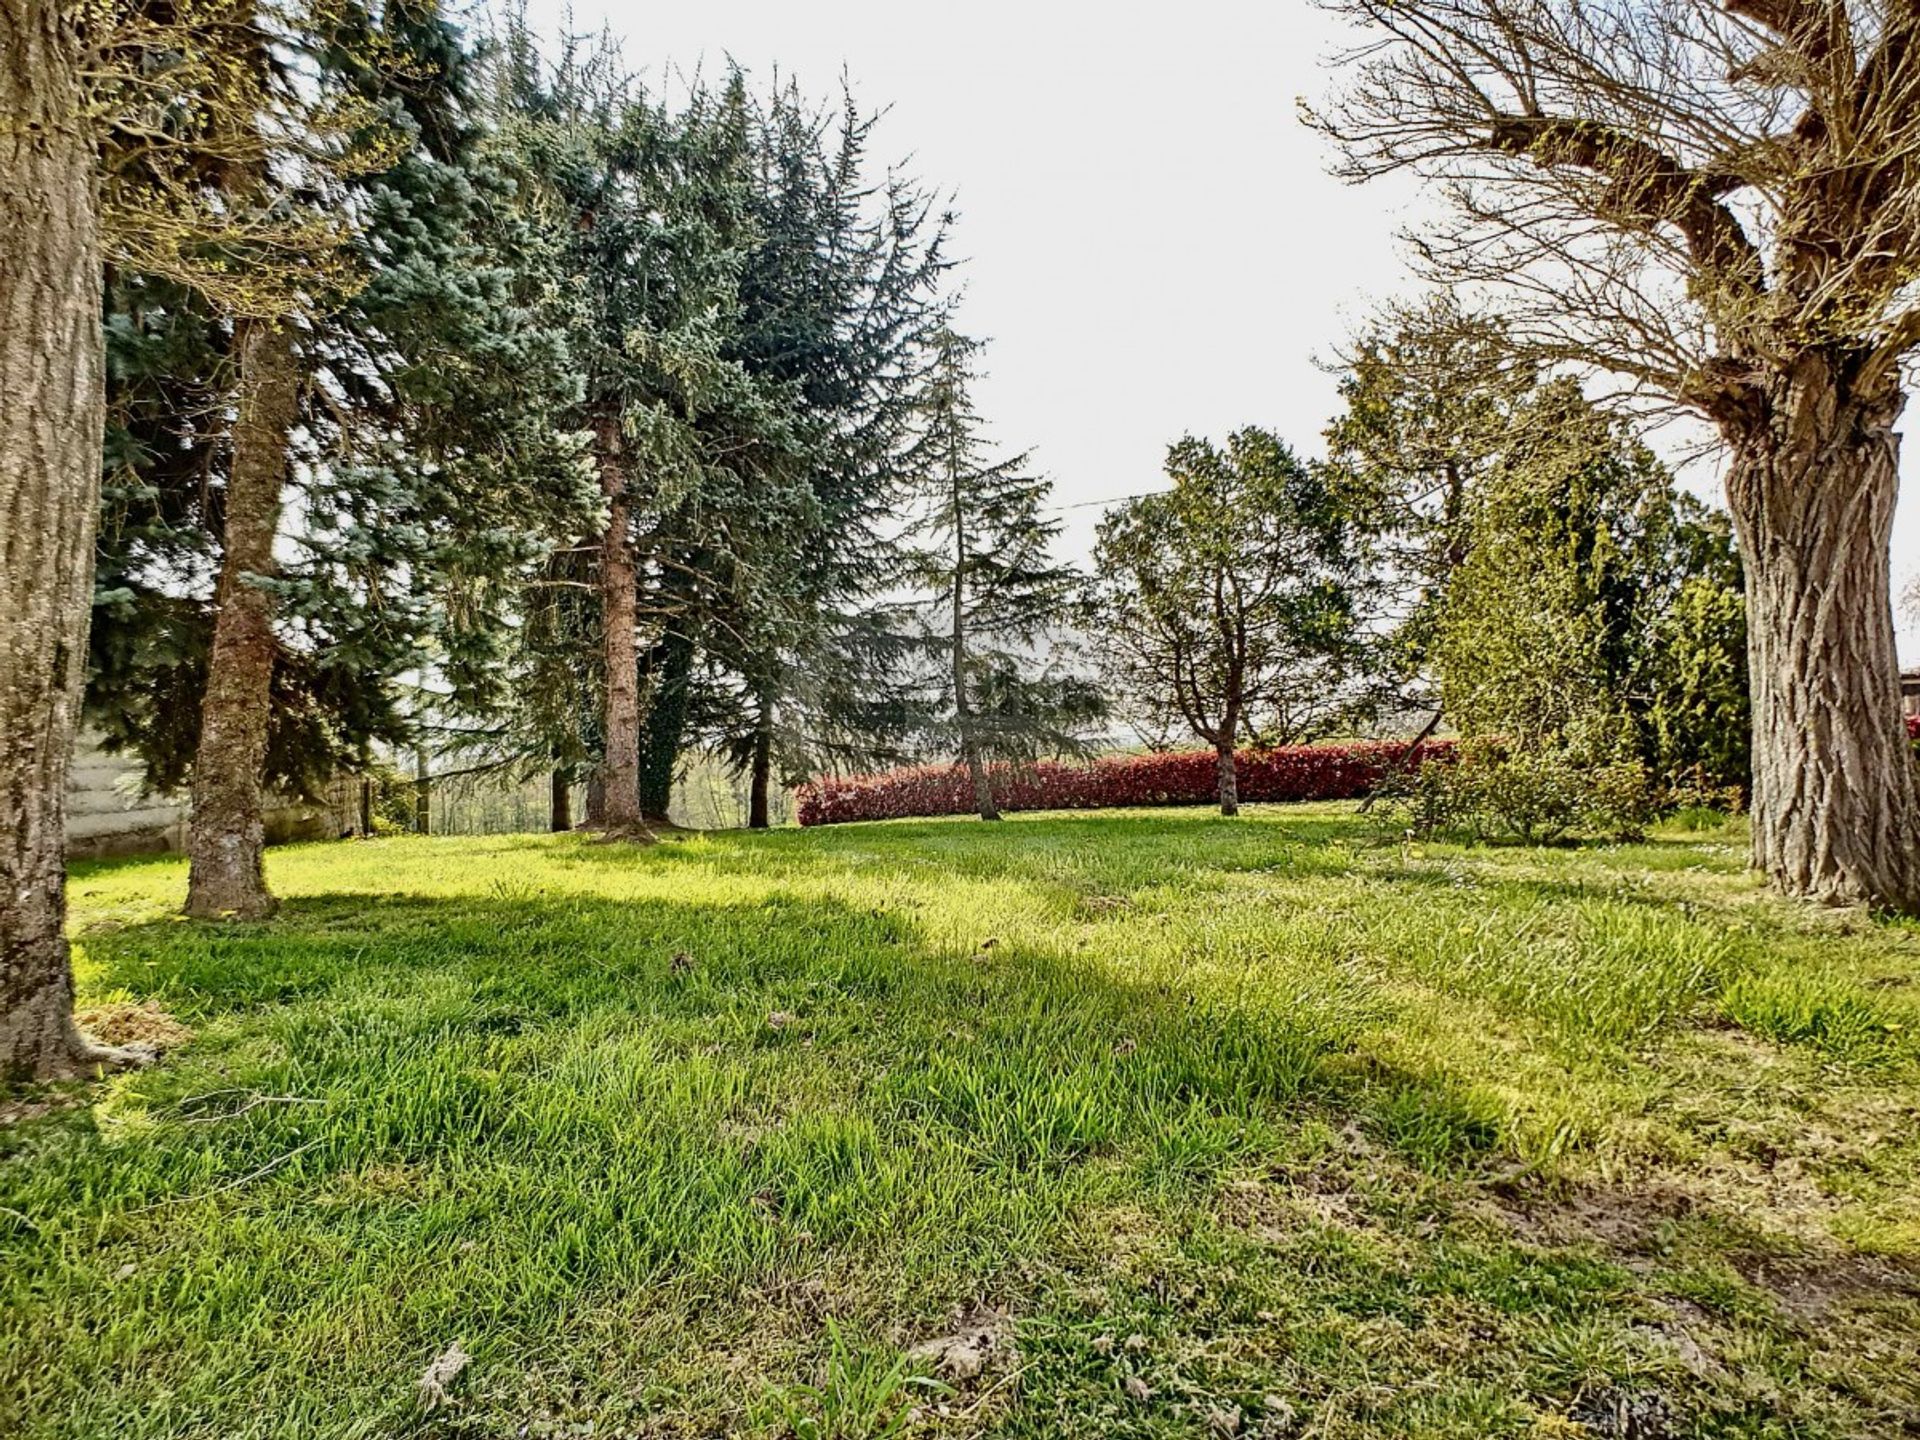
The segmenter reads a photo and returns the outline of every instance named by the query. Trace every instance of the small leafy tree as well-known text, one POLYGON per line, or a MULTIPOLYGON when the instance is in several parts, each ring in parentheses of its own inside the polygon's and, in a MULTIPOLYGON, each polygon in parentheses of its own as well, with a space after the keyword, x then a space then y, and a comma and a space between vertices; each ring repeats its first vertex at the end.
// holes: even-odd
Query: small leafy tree
POLYGON ((1645 719, 1657 773, 1691 803, 1715 799, 1714 792, 1744 796, 1750 784, 1750 707, 1746 652, 1746 610, 1736 566, 1721 566, 1720 571, 1687 575, 1666 613, 1658 618, 1652 638, 1651 699, 1645 719))
POLYGON ((1595 408, 1570 379, 1541 386, 1520 412, 1524 435, 1476 485, 1469 508, 1471 545, 1437 614, 1433 657, 1447 711, 1469 737, 1496 737, 1511 752, 1553 756, 1554 783, 1564 789, 1585 772, 1601 778, 1609 766, 1629 764, 1663 776, 1695 771, 1721 785, 1739 785, 1744 775, 1744 678, 1737 567, 1726 525, 1675 489, 1670 474, 1624 424, 1595 408))
POLYGON ((1095 544, 1095 623, 1106 671, 1116 692, 1152 725, 1180 724, 1217 752, 1221 814, 1238 813, 1234 750, 1241 740, 1272 744, 1296 743, 1325 733, 1347 714, 1370 662, 1363 621, 1371 588, 1356 494, 1331 470, 1307 466, 1272 432, 1250 426, 1232 433, 1224 449, 1190 436, 1170 447, 1166 463, 1171 489, 1133 500, 1103 518, 1095 544))
POLYGON ((1394 601, 1386 620, 1392 625, 1396 668, 1415 702, 1434 700, 1427 668, 1435 623, 1453 574, 1471 552, 1470 503, 1479 483, 1521 436, 1525 400, 1537 385, 1537 367, 1516 357, 1499 321, 1469 310, 1448 293, 1390 308, 1360 333, 1342 359, 1339 392, 1344 407, 1326 429, 1328 461, 1345 483, 1364 493, 1394 601))

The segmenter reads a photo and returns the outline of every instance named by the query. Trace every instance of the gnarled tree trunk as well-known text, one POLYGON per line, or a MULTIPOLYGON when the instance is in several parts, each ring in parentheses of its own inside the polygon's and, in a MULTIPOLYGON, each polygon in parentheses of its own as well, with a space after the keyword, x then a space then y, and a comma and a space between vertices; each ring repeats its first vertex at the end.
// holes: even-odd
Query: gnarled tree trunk
POLYGON ((1889 548, 1897 488, 1898 439, 1893 430, 1903 399, 1892 381, 1852 394, 1843 358, 1807 357, 1769 391, 1760 417, 1725 427, 1735 454, 1727 486, 1746 571, 1753 734, 1752 852, 1754 864, 1785 892, 1833 903, 1866 903, 1910 912, 1920 911, 1920 793, 1902 722, 1889 584, 1889 548))
POLYGON ((56 0, 0 0, 0 265, 0 1078, 59 1077, 93 1063, 135 1058, 87 1044, 72 1023, 73 980, 64 928, 65 788, 84 679, 104 413, 94 151, 81 117, 77 38, 56 0))
POLYGON ((201 712, 201 730, 194 764, 188 846, 190 866, 186 913, 195 917, 260 918, 275 908, 264 879, 264 779, 275 650, 271 596, 256 580, 275 574, 274 547, 288 467, 288 447, 297 408, 298 377, 291 328, 269 320, 243 319, 235 326, 239 373, 232 455, 225 498, 222 564, 217 584, 215 627, 201 712))
POLYGON ((640 722, 636 635, 637 617, 636 573, 630 534, 630 502, 621 435, 617 421, 606 420, 598 428, 598 463, 603 491, 610 505, 602 546, 600 573, 603 610, 604 753, 601 765, 602 803, 599 824, 611 832, 626 832, 641 829, 639 778, 640 722))

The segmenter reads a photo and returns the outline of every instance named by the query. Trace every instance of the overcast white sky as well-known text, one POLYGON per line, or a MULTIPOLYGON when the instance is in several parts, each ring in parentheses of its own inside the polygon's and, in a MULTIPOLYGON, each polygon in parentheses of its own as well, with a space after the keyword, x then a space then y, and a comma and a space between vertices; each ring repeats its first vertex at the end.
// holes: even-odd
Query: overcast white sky
MULTIPOLYGON (((1380 297, 1411 286, 1394 234, 1421 204, 1411 187, 1350 187, 1327 176, 1327 148, 1297 121, 1297 100, 1325 94, 1340 33, 1306 0, 1199 0, 1153 7, 983 0, 957 7, 868 0, 707 0, 675 5, 573 0, 571 29, 620 35, 629 65, 655 82, 733 58, 764 81, 776 68, 825 97, 845 70, 864 105, 890 109, 876 137, 875 160, 910 159, 912 171, 956 196, 966 292, 962 327, 992 340, 979 401, 1003 444, 1028 449, 1055 483, 1070 552, 1085 553, 1101 500, 1159 487, 1163 448, 1186 431, 1216 437, 1247 422, 1273 426, 1304 453, 1316 453, 1334 402, 1333 379, 1316 366, 1380 297)), ((1893 559, 1897 587, 1920 571, 1920 440, 1910 445, 1893 559)), ((534 0, 529 18, 550 35, 569 24, 563 3, 534 0)), ((1902 661, 1920 663, 1920 627, 1902 616, 1902 661)), ((1703 469, 1688 482, 1718 502, 1719 477, 1703 469)))

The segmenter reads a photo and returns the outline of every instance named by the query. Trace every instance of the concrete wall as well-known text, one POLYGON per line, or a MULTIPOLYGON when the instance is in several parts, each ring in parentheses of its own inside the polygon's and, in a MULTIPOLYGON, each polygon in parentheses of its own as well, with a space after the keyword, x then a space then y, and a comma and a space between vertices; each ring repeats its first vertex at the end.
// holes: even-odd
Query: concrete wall
MULTIPOLYGON (((71 858, 96 858, 147 853, 182 852, 185 847, 189 809, 186 796, 144 793, 144 768, 135 757, 109 754, 100 747, 98 735, 83 730, 68 776, 68 853, 71 858)), ((268 843, 335 838, 358 833, 358 780, 344 776, 330 786, 319 804, 282 798, 271 801, 265 817, 268 843)))

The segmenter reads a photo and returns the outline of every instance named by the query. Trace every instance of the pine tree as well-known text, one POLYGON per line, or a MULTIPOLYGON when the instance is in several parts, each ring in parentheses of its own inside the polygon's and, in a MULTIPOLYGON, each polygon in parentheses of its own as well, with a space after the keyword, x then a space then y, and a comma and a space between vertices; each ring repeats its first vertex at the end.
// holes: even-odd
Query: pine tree
POLYGON ((140 752, 159 787, 191 779, 196 796, 194 913, 260 913, 271 905, 260 871, 262 785, 309 791, 344 766, 364 765, 372 742, 404 743, 414 721, 394 678, 437 650, 457 684, 479 675, 516 573, 589 515, 572 442, 553 414, 570 396, 571 369, 539 310, 512 183, 486 156, 466 112, 466 65, 453 31, 431 6, 328 10, 328 25, 278 42, 299 47, 326 89, 378 121, 387 137, 381 168, 335 171, 295 203, 345 207, 357 220, 346 239, 356 283, 297 300, 299 326, 222 313, 224 290, 201 294, 180 281, 117 267, 108 297, 113 401, 90 700, 110 739, 140 752), (282 341, 269 432, 257 425, 243 347, 282 341), (230 394, 248 400, 227 418, 230 394))
POLYGON ((933 364, 920 404, 922 429, 913 457, 928 508, 918 528, 920 581, 934 596, 929 628, 939 635, 931 650, 943 660, 944 716, 938 728, 968 770, 980 819, 999 820, 987 762, 1031 757, 1038 751, 1077 749, 1076 732, 1099 713, 1090 685, 1041 661, 1038 644, 1059 629, 1082 582, 1076 570, 1054 563, 1047 552, 1060 524, 1041 518, 1050 483, 1030 473, 1027 453, 993 461, 971 393, 980 344, 945 328, 933 338, 933 364))
MULTIPOLYGON (((640 813, 648 825, 663 821, 681 757, 689 744, 711 748, 754 776, 752 813, 764 816, 773 776, 905 750, 908 707, 900 701, 910 638, 885 625, 876 602, 903 574, 904 553, 888 530, 903 493, 914 389, 925 362, 922 341, 940 302, 942 214, 915 185, 895 174, 871 181, 865 151, 872 121, 854 110, 817 112, 790 86, 757 101, 736 73, 671 115, 654 107, 656 160, 627 181, 672 227, 672 250, 611 241, 596 255, 579 232, 605 237, 624 200, 597 200, 591 226, 579 223, 585 173, 558 156, 569 126, 577 150, 595 127, 610 133, 637 98, 605 52, 569 49, 550 71, 536 61, 529 38, 511 32, 500 50, 497 123, 548 200, 561 260, 556 282, 566 294, 604 293, 632 280, 585 277, 649 264, 652 316, 608 326, 586 304, 576 307, 574 353, 635 380, 665 448, 648 466, 626 534, 634 557, 637 681, 632 693, 640 813), (704 293, 701 335, 674 331, 670 298, 704 293)), ((604 704, 587 711, 555 699, 566 673, 608 674, 600 621, 606 597, 578 587, 599 582, 604 536, 595 536, 539 590, 516 637, 512 702, 473 716, 475 736, 507 755, 600 765, 627 746, 607 740, 604 704)), ((589 783, 589 819, 601 823, 608 786, 589 783)))
MULTIPOLYGON (((590 663, 601 702, 591 725, 596 767, 587 820, 616 833, 644 835, 641 751, 649 698, 661 690, 656 675, 642 683, 642 635, 651 643, 688 624, 700 592, 683 590, 680 577, 695 571, 701 535, 702 488, 727 461, 710 443, 706 417, 757 413, 756 389, 727 348, 736 321, 740 255, 749 228, 744 211, 748 128, 742 98, 732 87, 715 95, 699 90, 678 116, 640 92, 609 49, 569 45, 553 66, 542 65, 525 30, 510 25, 494 75, 493 118, 526 183, 536 189, 554 251, 554 276, 569 300, 569 348, 582 382, 574 422, 588 433, 604 504, 602 525, 592 541, 598 648, 590 663)), ((520 660, 520 689, 553 657, 529 650, 520 660)), ((537 742, 559 754, 581 742, 557 735, 537 742)), ((549 640, 572 632, 564 624, 544 631, 549 640)))
POLYGON ((765 824, 773 776, 901 758, 907 753, 912 636, 888 622, 882 598, 903 580, 909 560, 891 520, 913 484, 908 457, 917 392, 926 363, 926 338, 943 310, 945 215, 920 185, 895 169, 877 183, 866 175, 874 121, 845 96, 837 114, 814 110, 789 84, 755 111, 754 243, 745 258, 736 353, 747 372, 786 408, 779 444, 728 448, 749 458, 730 501, 708 511, 726 525, 724 543, 713 543, 703 662, 691 688, 687 725, 749 777, 749 825, 765 824))

